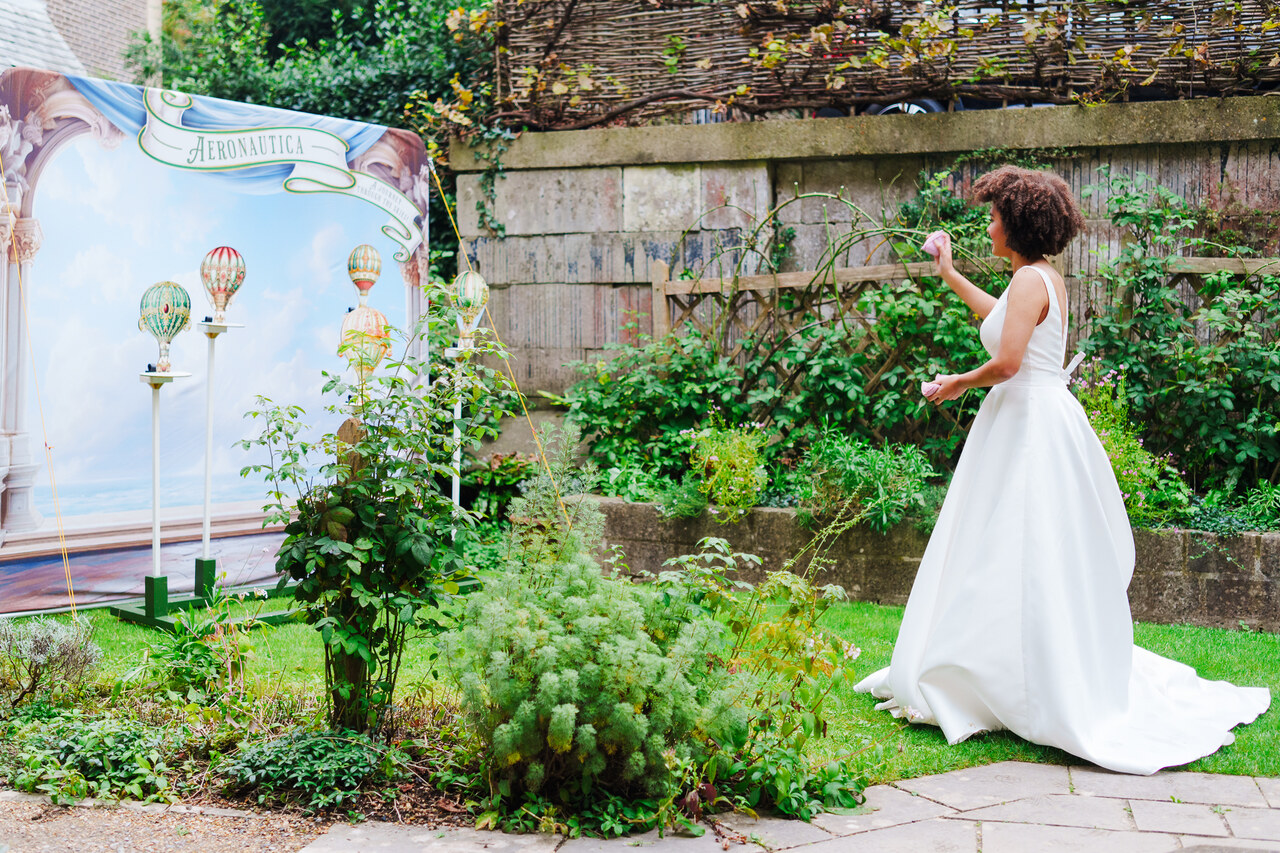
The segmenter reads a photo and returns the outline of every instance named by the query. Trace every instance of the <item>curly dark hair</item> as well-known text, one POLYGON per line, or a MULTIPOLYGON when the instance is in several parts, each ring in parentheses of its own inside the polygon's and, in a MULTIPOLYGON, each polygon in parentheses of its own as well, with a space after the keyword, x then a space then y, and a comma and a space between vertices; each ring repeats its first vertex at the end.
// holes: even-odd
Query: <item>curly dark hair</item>
POLYGON ((1058 255, 1084 226, 1084 220, 1066 182, 1055 174, 1007 165, 980 177, 973 187, 974 198, 980 202, 990 202, 999 215, 1004 227, 1006 246, 1032 261, 1046 255, 1058 255))

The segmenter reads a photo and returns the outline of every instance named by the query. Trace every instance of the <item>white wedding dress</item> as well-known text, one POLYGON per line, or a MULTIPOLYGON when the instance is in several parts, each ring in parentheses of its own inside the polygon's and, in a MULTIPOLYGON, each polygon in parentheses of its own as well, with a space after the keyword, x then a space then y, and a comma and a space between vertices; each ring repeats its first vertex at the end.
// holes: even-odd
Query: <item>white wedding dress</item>
MULTIPOLYGON (((990 390, 975 419, 914 583, 889 667, 868 676, 854 688, 886 701, 876 706, 911 722, 937 724, 953 745, 979 732, 1007 729, 1032 742, 1053 746, 1114 771, 1145 775, 1208 755, 1233 740, 1232 727, 1254 720, 1270 706, 1270 690, 1201 679, 1193 669, 1134 646, 1127 588, 1134 566, 1134 544, 1124 505, 1106 453, 1065 382, 1065 319, 1045 270, 1035 265, 1050 293, 1048 315, 1034 330, 1018 373, 990 390)), ((981 342, 993 356, 998 348, 1006 311, 1007 289, 981 326, 981 342)))

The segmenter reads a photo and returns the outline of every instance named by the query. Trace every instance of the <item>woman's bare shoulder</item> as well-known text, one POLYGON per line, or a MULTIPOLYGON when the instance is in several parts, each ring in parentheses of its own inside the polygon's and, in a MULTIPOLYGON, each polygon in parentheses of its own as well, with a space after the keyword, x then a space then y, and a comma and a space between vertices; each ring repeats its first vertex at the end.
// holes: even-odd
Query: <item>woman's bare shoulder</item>
POLYGON ((1011 278, 1008 290, 1010 302, 1027 303, 1040 307, 1047 305, 1048 297, 1044 280, 1039 273, 1029 265, 1018 269, 1011 278))

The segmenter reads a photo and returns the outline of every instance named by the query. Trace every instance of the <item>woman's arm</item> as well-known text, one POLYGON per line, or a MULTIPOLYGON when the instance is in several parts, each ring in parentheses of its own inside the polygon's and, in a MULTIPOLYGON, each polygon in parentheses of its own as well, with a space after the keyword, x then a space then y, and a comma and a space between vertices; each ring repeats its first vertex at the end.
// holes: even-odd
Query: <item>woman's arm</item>
POLYGON ((966 389, 991 386, 1009 379, 1019 370, 1030 338, 1048 305, 1048 298, 1043 281, 1035 271, 1024 267, 1015 274, 1010 283, 1007 309, 1002 330, 1000 345, 996 355, 981 366, 967 373, 956 375, 941 375, 932 380, 941 387, 927 398, 934 403, 958 398, 966 389))
POLYGON ((939 252, 936 259, 937 274, 942 277, 947 286, 963 300, 979 318, 985 318, 995 306, 997 299, 975 285, 954 267, 950 237, 947 233, 939 243, 939 252))

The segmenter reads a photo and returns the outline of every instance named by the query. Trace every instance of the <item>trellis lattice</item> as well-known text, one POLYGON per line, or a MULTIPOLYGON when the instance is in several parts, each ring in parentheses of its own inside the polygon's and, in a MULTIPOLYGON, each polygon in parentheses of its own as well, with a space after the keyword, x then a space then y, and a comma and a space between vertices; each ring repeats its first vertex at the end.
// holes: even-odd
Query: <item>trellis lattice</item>
MULTIPOLYGON (((865 312, 864 296, 888 281, 912 280, 935 273, 933 262, 902 263, 761 275, 671 281, 667 264, 658 261, 653 265, 652 288, 653 335, 655 339, 692 328, 730 360, 746 362, 748 344, 771 356, 813 323, 843 322, 854 327, 855 333, 844 338, 849 370, 860 373, 862 390, 867 396, 880 390, 882 380, 892 369, 918 356, 919 341, 908 340, 895 344, 877 332, 877 317, 865 312)), ((1262 274, 1280 274, 1280 259, 1183 257, 1170 262, 1171 283, 1189 297, 1200 292, 1205 277, 1222 271, 1246 277, 1262 274)), ((803 355, 795 360, 767 357, 763 361, 782 397, 789 395, 806 368, 803 355)), ((925 420, 922 416, 897 425, 897 440, 920 441, 925 420)), ((999 269, 1004 262, 996 257, 957 264, 966 272, 999 269)), ((954 427, 962 426, 950 408, 931 408, 931 417, 942 419, 954 427)), ((864 418, 861 425, 878 440, 888 439, 880 425, 864 418)), ((768 412, 758 412, 759 419, 768 421, 768 412)))
MULTIPOLYGON (((745 346, 752 345, 766 354, 763 362, 782 398, 789 395, 807 367, 803 357, 793 361, 774 357, 790 341, 815 324, 842 322, 855 331, 843 341, 850 368, 861 374, 861 387, 868 396, 878 390, 885 374, 911 356, 916 346, 891 344, 877 332, 875 315, 864 312, 864 296, 884 283, 935 274, 933 262, 902 263, 761 275, 671 281, 667 264, 659 262, 653 265, 652 289, 654 338, 659 338, 686 329, 694 329, 730 360, 746 361, 745 346)), ((899 427, 905 440, 918 440, 923 420, 910 419, 899 427)), ((961 265, 968 271, 1003 263, 999 258, 961 265)), ((934 415, 958 427, 957 418, 949 409, 936 409, 934 415)), ((886 437, 878 424, 864 420, 868 433, 883 441, 886 437)), ((760 420, 769 421, 769 411, 756 412, 760 420)))

